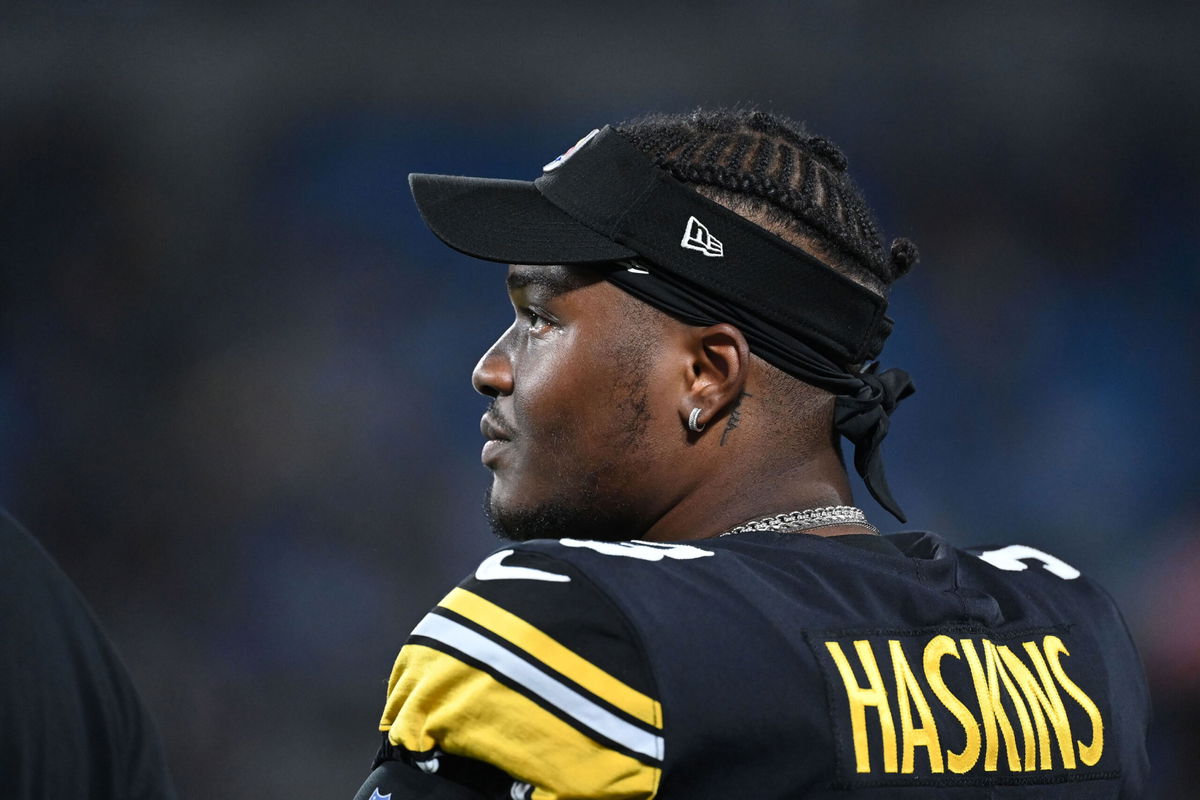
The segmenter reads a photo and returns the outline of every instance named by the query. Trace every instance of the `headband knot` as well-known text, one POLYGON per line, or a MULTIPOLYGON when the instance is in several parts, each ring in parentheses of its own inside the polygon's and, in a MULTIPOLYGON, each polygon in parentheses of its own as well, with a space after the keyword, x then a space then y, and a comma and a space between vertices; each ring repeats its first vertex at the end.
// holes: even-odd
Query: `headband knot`
POLYGON ((854 463, 868 490, 880 505, 903 522, 908 521, 891 493, 886 480, 881 452, 881 444, 890 426, 890 416, 900 402, 914 392, 915 388, 907 372, 896 368, 878 372, 878 361, 857 375, 860 384, 853 393, 842 394, 837 397, 835 408, 835 428, 854 445, 854 463))

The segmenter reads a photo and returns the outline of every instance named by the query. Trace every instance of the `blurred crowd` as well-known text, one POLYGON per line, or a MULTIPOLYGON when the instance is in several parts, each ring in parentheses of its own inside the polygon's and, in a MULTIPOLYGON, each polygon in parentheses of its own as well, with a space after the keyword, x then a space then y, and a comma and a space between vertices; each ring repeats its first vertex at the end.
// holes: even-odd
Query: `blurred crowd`
POLYGON ((96 607, 158 717, 182 796, 350 796, 367 773, 390 660, 421 613, 495 544, 478 510, 488 473, 479 466, 477 420, 485 405, 467 383, 476 358, 509 322, 501 271, 447 251, 421 226, 406 191, 410 170, 527 178, 592 127, 649 110, 749 101, 803 120, 841 145, 888 233, 913 237, 924 259, 892 296, 896 329, 883 362, 912 372, 919 391, 897 414, 886 447, 892 485, 913 523, 964 544, 1028 542, 1100 578, 1122 605, 1149 672, 1157 708, 1151 751, 1160 797, 1182 797, 1200 778, 1194 756, 1200 735, 1200 433, 1193 404, 1200 385, 1200 158, 1200 66, 1191 43, 1200 15, 1182 6, 1149 11, 1099 2, 1084 16, 1049 3, 1003 15, 990 4, 749 3, 735 13, 701 2, 688 15, 620 3, 571 13, 550 2, 522 4, 519 16, 469 3, 456 19, 352 3, 327 20, 313 7, 113 3, 7 8, 0 21, 0 501, 39 536, 96 607), (641 29, 670 31, 637 47, 623 19, 637 11, 641 29))

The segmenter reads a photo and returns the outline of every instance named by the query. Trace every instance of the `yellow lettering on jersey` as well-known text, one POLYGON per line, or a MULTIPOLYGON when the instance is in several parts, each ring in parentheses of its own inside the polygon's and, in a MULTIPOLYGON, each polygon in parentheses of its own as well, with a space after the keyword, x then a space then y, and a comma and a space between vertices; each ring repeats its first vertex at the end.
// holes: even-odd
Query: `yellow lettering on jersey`
POLYGON ((958 648, 953 639, 945 635, 938 635, 929 641, 924 650, 923 665, 926 678, 935 696, 953 715, 964 729, 965 743, 962 752, 946 751, 946 764, 950 771, 959 774, 965 773, 972 769, 978 762, 981 750, 981 737, 978 722, 963 702, 949 690, 941 674, 941 661, 944 656, 952 656, 959 660, 958 648))
POLYGON ((864 688, 859 685, 848 660, 839 643, 830 640, 825 643, 844 683, 849 703, 857 773, 871 772, 865 710, 871 706, 878 711, 883 747, 883 763, 885 772, 893 773, 897 772, 897 743, 893 720, 881 674, 870 644, 867 640, 854 641, 854 646, 867 678, 868 686, 864 688))
POLYGON ((986 747, 984 758, 984 771, 996 771, 998 767, 998 754, 999 740, 1003 738, 1006 748, 1007 763, 1010 771, 1017 772, 1022 771, 1016 746, 1015 733, 1001 702, 1000 689, 992 659, 989 658, 986 671, 978 655, 973 640, 961 638, 963 653, 971 673, 984 726, 986 747))
POLYGON ((1036 671, 1036 676, 1012 651, 1008 646, 998 646, 998 651, 1025 697, 1031 712, 1037 732, 1041 769, 1053 769, 1053 760, 1047 722, 1054 728, 1064 766, 1072 770, 1076 765, 1074 747, 1072 743, 1069 721, 1056 685, 1050 675, 1044 659, 1036 642, 1027 642, 1023 644, 1036 671))
POLYGON ((1007 693, 1017 715, 1025 745, 1024 770, 1029 771, 1036 769, 1037 761, 1036 742, 1034 738, 1034 730, 1029 712, 1026 707, 1020 691, 1016 686, 1004 664, 996 646, 991 640, 983 639, 982 644, 984 649, 989 679, 989 686, 993 686, 997 677, 1007 693))
POLYGON ((1092 726, 1092 742, 1085 746, 1082 740, 1078 740, 1079 758, 1086 766, 1093 766, 1098 762, 1102 754, 1104 741, 1104 724, 1099 709, 1090 697, 1066 675, 1060 660, 1061 655, 1070 655, 1060 637, 1048 635, 1043 640, 1050 672, 1071 698, 1086 711, 1092 726))
POLYGON ((953 639, 947 634, 932 635, 924 643, 917 671, 913 669, 906 650, 919 643, 915 634, 886 639, 892 668, 885 682, 870 639, 852 642, 861 666, 853 664, 839 641, 824 641, 846 692, 857 773, 872 773, 872 745, 883 754, 882 772, 908 775, 950 773, 1016 773, 1057 769, 1073 770, 1098 764, 1104 748, 1104 720, 1099 706, 1066 672, 1062 658, 1070 655, 1061 638, 1052 635, 1000 644, 983 637, 953 639), (1085 711, 1093 729, 1090 742, 1072 736, 1083 723, 1068 716, 1067 696, 1085 711), (963 731, 963 744, 959 752, 945 746, 959 741, 946 714, 954 718, 963 731), (867 708, 874 708, 879 716, 879 735, 867 720, 867 708), (916 749, 923 747, 928 755, 928 769, 916 755, 916 749), (972 703, 966 681, 968 674, 977 706, 972 703))
POLYGON ((907 774, 914 773, 914 749, 919 746, 925 747, 928 753, 931 771, 938 774, 944 771, 940 742, 933 714, 922 690, 906 658, 900 640, 890 639, 889 650, 892 659, 897 701, 900 717, 902 737, 902 747, 901 772, 907 774), (919 729, 913 727, 912 706, 916 707, 922 725, 919 729))

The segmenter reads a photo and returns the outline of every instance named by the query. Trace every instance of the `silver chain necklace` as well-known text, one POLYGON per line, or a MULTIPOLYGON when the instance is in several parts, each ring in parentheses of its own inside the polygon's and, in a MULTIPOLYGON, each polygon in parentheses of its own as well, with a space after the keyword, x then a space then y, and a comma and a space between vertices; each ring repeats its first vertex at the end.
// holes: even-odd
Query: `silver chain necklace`
POLYGON ((878 529, 868 522, 863 511, 857 507, 847 506, 830 506, 790 512, 748 521, 719 534, 721 537, 754 531, 795 532, 836 525, 855 525, 863 527, 875 533, 879 533, 878 529))

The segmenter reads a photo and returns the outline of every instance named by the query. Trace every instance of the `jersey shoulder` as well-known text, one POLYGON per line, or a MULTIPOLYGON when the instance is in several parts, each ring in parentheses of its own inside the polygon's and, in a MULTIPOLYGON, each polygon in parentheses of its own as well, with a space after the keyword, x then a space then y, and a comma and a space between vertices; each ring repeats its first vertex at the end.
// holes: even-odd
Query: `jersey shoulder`
POLYGON ((434 771, 485 789, 495 785, 497 773, 513 782, 512 797, 527 794, 536 798, 634 796, 654 797, 660 777, 664 753, 662 709, 649 665, 634 629, 575 556, 581 548, 559 542, 539 541, 506 547, 491 554, 420 621, 400 651, 392 671, 380 727, 399 757, 426 771, 434 771))
POLYGON ((942 562, 953 565, 954 581, 1019 598, 1027 598, 1030 603, 1067 603, 1095 607, 1113 605, 1112 599, 1098 583, 1064 558, 1037 547, 1021 543, 957 546, 937 535, 925 532, 909 532, 885 536, 908 558, 931 564, 942 562))
POLYGON ((1030 605, 1036 604, 1060 617, 1073 617, 1072 622, 1079 624, 1093 623, 1101 633, 1104 629, 1127 638, 1126 627, 1114 600, 1101 584, 1063 558, 1039 548, 1024 544, 1015 543, 1000 545, 969 546, 961 549, 964 576, 968 580, 978 581, 991 587, 1005 586, 1010 596, 1023 599, 1030 605))

